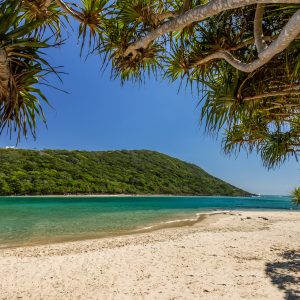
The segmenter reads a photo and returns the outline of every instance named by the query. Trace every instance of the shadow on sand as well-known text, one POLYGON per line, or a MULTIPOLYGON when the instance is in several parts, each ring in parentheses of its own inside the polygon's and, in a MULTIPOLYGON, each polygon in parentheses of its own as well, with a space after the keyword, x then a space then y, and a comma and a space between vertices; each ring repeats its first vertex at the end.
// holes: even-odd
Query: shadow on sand
POLYGON ((266 273, 271 279, 272 283, 285 292, 285 300, 300 300, 300 248, 299 251, 291 250, 293 251, 286 251, 280 254, 280 258, 276 262, 266 263, 266 273))

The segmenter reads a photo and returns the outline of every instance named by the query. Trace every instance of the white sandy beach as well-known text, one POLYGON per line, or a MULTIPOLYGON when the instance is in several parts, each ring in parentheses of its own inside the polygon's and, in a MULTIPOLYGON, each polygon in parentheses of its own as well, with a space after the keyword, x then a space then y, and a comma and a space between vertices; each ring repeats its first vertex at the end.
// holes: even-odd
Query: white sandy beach
POLYGON ((0 250, 0 299, 171 299, 300 299, 300 212, 234 212, 209 216, 203 221, 191 226, 164 229, 151 232, 119 237, 21 248, 0 250))

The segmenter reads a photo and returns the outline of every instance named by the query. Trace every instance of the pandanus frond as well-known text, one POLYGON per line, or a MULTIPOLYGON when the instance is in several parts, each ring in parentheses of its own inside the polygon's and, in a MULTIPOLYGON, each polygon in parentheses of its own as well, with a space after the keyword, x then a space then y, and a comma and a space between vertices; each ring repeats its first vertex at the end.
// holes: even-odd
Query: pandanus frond
MULTIPOLYGON (((35 1, 28 0, 24 0, 21 7, 22 13, 22 18, 27 25, 31 24, 33 22, 38 22, 39 26, 31 33, 38 35, 36 36, 42 35, 48 30, 55 36, 57 40, 61 39, 61 28, 66 26, 62 21, 63 13, 58 7, 55 1, 47 0, 33 0, 35 1)), ((67 17, 65 20, 68 23, 67 17)))
POLYGON ((296 187, 292 193, 292 196, 294 204, 298 206, 299 204, 300 206, 300 187, 297 188, 296 187))
POLYGON ((238 1, 194 0, 134 0, 130 1, 122 0, 113 1, 105 0, 78 0, 74 2, 62 0, 36 0, 8 1, 0 0, 0 78, 1 124, 2 128, 14 128, 24 133, 35 127, 34 115, 43 117, 39 101, 44 99, 40 86, 41 81, 48 72, 55 72, 39 49, 61 45, 65 28, 72 17, 79 25, 78 38, 81 43, 81 52, 87 48, 89 53, 101 54, 103 65, 111 67, 112 78, 120 78, 122 83, 128 80, 141 81, 152 74, 173 82, 184 83, 201 96, 199 103, 201 107, 200 121, 205 124, 206 132, 213 134, 224 133, 223 145, 225 153, 236 153, 242 149, 251 152, 256 152, 261 156, 265 167, 276 167, 291 157, 296 157, 300 150, 300 127, 299 123, 300 105, 300 40, 298 18, 300 4, 275 4, 271 0, 263 8, 262 17, 256 17, 261 8, 256 1, 248 0, 237 7, 238 1), (228 9, 230 2, 236 9, 228 9), (287 29, 291 34, 283 34, 287 29), (291 41, 287 36, 294 36, 291 41))
MULTIPOLYGON (((49 47, 47 40, 41 41, 31 34, 40 27, 40 22, 35 20, 23 22, 22 6, 11 2, 11 5, 1 5, 1 13, 7 15, 5 26, 1 26, 0 47, 0 72, 1 76, 0 103, 0 132, 7 131, 11 133, 16 131, 19 140, 22 135, 26 136, 30 131, 35 137, 36 123, 37 116, 45 123, 45 118, 43 112, 41 102, 48 102, 38 85, 47 73, 55 71, 40 53, 40 49, 49 47), (17 27, 17 22, 22 23, 17 27)), ((1 20, 3 25, 3 18, 1 20)))
POLYGON ((103 32, 105 31, 105 16, 107 12, 106 10, 109 0, 82 0, 81 6, 78 6, 78 16, 80 21, 78 38, 82 40, 81 49, 82 53, 85 43, 86 39, 88 40, 88 49, 93 50, 98 46, 102 39, 103 32))

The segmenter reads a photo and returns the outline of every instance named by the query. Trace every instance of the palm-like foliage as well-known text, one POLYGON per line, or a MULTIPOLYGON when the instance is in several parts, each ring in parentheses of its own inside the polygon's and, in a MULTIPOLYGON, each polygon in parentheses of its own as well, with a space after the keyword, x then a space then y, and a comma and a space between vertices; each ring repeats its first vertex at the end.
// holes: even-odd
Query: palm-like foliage
POLYGON ((46 121, 43 113, 42 102, 49 103, 41 89, 43 83, 48 85, 46 77, 50 73, 58 74, 57 70, 49 64, 43 49, 51 47, 56 47, 62 44, 62 29, 68 27, 70 15, 80 20, 78 36, 82 41, 82 48, 87 38, 90 49, 95 41, 98 45, 101 33, 104 29, 101 14, 107 1, 83 0, 81 6, 74 4, 70 7, 62 1, 58 1, 48 0, 20 0, 14 1, 0 1, 0 131, 17 132, 18 141, 21 136, 25 136, 30 132, 35 136, 37 116, 44 122, 46 121), (72 13, 68 14, 68 8, 72 13))
POLYGON ((296 157, 300 147, 299 132, 300 127, 299 112, 300 108, 299 93, 299 71, 298 67, 300 50, 299 43, 295 43, 286 51, 257 71, 247 74, 236 70, 224 62, 220 62, 221 71, 209 76, 206 84, 209 88, 207 97, 204 102, 201 118, 206 122, 206 127, 209 132, 216 132, 225 127, 224 144, 224 150, 228 153, 235 151, 239 152, 243 148, 250 152, 257 151, 261 156, 266 167, 276 167, 292 156, 296 157), (284 94, 285 90, 292 93, 284 94))
POLYGON ((109 0, 82 0, 81 6, 77 5, 78 9, 77 15, 80 21, 79 26, 79 30, 78 39, 82 38, 82 42, 81 53, 82 51, 88 34, 88 45, 90 49, 92 49, 99 45, 100 42, 102 42, 102 34, 105 30, 105 16, 107 12, 106 6, 109 0))
POLYGON ((295 205, 300 205, 300 187, 297 188, 296 187, 292 193, 293 201, 295 205))
MULTIPOLYGON (((59 46, 62 42, 63 29, 68 27, 71 17, 79 22, 78 37, 82 44, 81 51, 88 48, 88 52, 102 55, 104 66, 110 66, 113 78, 120 78, 122 82, 129 80, 140 81, 152 74, 173 82, 184 82, 201 93, 201 120, 209 133, 224 132, 223 145, 226 153, 234 153, 244 149, 250 152, 255 151, 259 153, 266 167, 276 167, 291 157, 296 157, 300 149, 300 39, 295 39, 288 47, 262 66, 249 73, 241 72, 224 60, 216 58, 208 60, 206 58, 220 51, 227 51, 243 63, 250 63, 258 57, 257 48, 254 42, 254 21, 256 13, 256 5, 246 5, 240 8, 225 11, 199 22, 193 22, 188 25, 161 35, 143 47, 127 51, 136 42, 150 35, 178 16, 208 2, 204 0, 134 0, 130 1, 122 0, 113 1, 103 0, 77 0, 71 3, 60 0, 34 0, 8 1, 0 0, 0 129, 16 130, 20 136, 30 130, 34 134, 37 115, 44 119, 40 100, 47 101, 40 90, 42 82, 47 74, 55 71, 47 61, 47 56, 42 54, 41 49, 59 46)), ((262 28, 267 46, 277 38, 284 26, 298 9, 300 5, 271 4, 265 6, 262 28)))
POLYGON ((37 84, 42 81, 47 73, 55 71, 44 58, 39 49, 50 47, 46 39, 37 39, 36 34, 41 28, 40 23, 27 17, 26 13, 22 12, 22 7, 19 1, 13 1, 10 3, 1 3, 0 39, 1 44, 0 53, 2 61, 1 68, 1 72, 3 76, 1 84, 0 113, 0 128, 1 132, 6 129, 10 131, 16 131, 19 139, 21 134, 26 135, 29 129, 35 136, 36 120, 36 115, 45 121, 40 100, 47 101, 37 84))
MULTIPOLYGON (((253 39, 253 22, 256 6, 249 6, 224 12, 216 16, 164 36, 157 39, 146 48, 137 49, 128 56, 124 55, 128 46, 148 34, 165 21, 157 22, 159 15, 163 15, 166 8, 163 4, 169 4, 168 11, 177 12, 183 9, 183 1, 171 4, 166 1, 118 1, 114 11, 119 17, 117 25, 120 32, 107 36, 103 51, 110 54, 113 69, 114 77, 120 76, 122 80, 142 78, 145 70, 151 70, 155 73, 159 71, 163 77, 172 81, 183 81, 202 92, 202 102, 201 121, 205 123, 206 128, 209 133, 218 133, 221 129, 224 133, 224 149, 226 153, 239 152, 242 148, 250 152, 255 151, 259 153, 266 167, 271 168, 278 166, 291 157, 297 158, 297 154, 300 150, 299 114, 300 110, 300 72, 300 43, 297 39, 283 52, 274 57, 271 61, 260 68, 250 73, 246 73, 239 71, 223 60, 211 60, 201 63, 205 57, 222 50, 226 50, 232 53, 244 63, 249 63, 257 57, 257 51, 253 39), (120 43, 115 43, 113 47, 109 43, 118 39, 120 43)), ((270 5, 266 7, 263 28, 269 45, 274 40, 291 16, 299 9, 300 5, 270 5)), ((200 3, 195 1, 188 1, 191 8, 200 3)))

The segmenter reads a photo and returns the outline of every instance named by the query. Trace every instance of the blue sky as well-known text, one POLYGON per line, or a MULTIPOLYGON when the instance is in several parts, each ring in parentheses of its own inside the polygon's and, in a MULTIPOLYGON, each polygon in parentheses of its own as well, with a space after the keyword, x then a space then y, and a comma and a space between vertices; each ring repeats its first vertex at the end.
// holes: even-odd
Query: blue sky
MULTIPOLYGON (((165 82, 150 80, 143 86, 138 86, 127 82, 123 87, 118 80, 114 81, 110 79, 108 72, 103 75, 100 71, 100 61, 98 57, 92 56, 86 61, 79 57, 79 47, 74 39, 70 39, 60 50, 51 51, 51 60, 54 65, 63 65, 65 70, 68 74, 63 76, 63 85, 53 82, 70 93, 66 94, 49 88, 45 89, 53 108, 45 108, 48 125, 48 129, 40 123, 36 142, 30 138, 21 141, 18 148, 55 149, 111 150, 118 149, 147 149, 156 150, 198 165, 213 175, 253 193, 270 194, 287 194, 295 187, 300 185, 300 164, 293 160, 289 161, 282 167, 274 171, 268 171, 264 169, 260 160, 256 155, 247 156, 242 152, 237 158, 225 156, 221 151, 220 142, 213 138, 204 135, 203 129, 199 123, 199 111, 196 107, 198 99, 192 97, 190 93, 182 91, 178 94, 178 85, 165 82)), ((15 141, 1 135, 0 147, 15 145, 15 141)))

